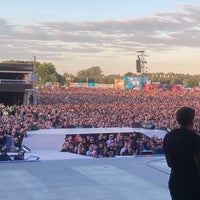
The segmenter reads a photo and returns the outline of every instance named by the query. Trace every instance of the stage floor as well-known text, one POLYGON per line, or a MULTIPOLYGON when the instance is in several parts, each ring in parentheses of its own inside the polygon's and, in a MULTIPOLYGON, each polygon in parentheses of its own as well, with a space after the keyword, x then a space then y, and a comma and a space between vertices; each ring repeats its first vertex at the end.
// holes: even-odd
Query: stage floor
POLYGON ((170 198, 167 185, 169 174, 169 169, 166 164, 164 156, 140 156, 126 157, 104 158, 97 158, 97 159, 58 151, 60 146, 54 146, 51 141, 55 140, 57 144, 61 145, 63 141, 63 136, 56 136, 56 139, 50 136, 39 135, 30 135, 24 140, 24 144, 32 149, 30 153, 26 153, 26 156, 35 155, 40 157, 40 160, 35 162, 14 162, 0 163, 0 188, 1 200, 67 200, 103 200, 101 199, 110 200, 169 200, 170 198), (43 146, 39 148, 38 143, 42 143, 43 146), (49 137, 44 141, 43 142, 44 137, 49 137))
POLYGON ((85 199, 90 200, 142 200, 169 200, 170 198, 167 185, 169 171, 166 165, 163 157, 146 157, 121 157, 113 158, 91 159, 69 159, 63 160, 30 162, 0 163, 0 186, 1 200, 14 200, 18 199, 23 200, 81 200, 85 199))

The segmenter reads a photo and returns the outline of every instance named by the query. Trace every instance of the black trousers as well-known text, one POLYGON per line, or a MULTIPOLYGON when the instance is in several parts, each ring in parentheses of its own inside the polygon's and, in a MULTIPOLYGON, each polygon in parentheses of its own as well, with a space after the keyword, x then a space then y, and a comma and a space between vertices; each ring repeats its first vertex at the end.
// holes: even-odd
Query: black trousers
POLYGON ((200 183, 198 175, 190 175, 190 176, 183 174, 178 174, 173 171, 172 171, 170 175, 169 182, 169 188, 172 199, 173 200, 200 200, 200 183))

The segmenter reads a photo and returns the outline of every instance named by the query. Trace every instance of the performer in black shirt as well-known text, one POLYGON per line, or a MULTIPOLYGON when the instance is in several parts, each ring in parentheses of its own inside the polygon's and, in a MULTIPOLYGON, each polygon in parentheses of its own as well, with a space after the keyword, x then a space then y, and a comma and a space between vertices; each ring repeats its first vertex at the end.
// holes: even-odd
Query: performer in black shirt
POLYGON ((181 107, 176 113, 176 119, 180 126, 180 128, 174 130, 166 134, 163 145, 165 155, 168 166, 171 168, 171 172, 169 180, 169 188, 172 200, 200 200, 200 168, 199 170, 200 164, 200 136, 193 132, 194 120, 195 114, 195 110, 189 107, 181 107))

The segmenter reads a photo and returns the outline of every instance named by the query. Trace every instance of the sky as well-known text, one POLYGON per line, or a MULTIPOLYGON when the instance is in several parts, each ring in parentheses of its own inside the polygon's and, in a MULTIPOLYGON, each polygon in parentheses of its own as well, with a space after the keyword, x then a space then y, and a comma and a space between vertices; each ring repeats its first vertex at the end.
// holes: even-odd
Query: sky
POLYGON ((145 51, 145 59, 147 62, 147 71, 151 73, 161 72, 168 73, 172 72, 177 73, 200 74, 200 0, 72 0, 0 0, 0 61, 9 60, 31 60, 34 55, 40 63, 49 62, 55 65, 57 71, 61 74, 65 72, 76 75, 78 71, 95 66, 99 66, 105 75, 114 74, 118 74, 123 75, 128 72, 136 73, 136 67, 137 51, 145 51))

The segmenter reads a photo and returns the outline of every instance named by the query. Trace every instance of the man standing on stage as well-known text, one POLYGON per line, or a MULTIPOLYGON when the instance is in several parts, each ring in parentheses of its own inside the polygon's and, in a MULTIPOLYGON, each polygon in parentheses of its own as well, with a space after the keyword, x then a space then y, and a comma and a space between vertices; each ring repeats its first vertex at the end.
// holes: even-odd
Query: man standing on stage
POLYGON ((171 168, 171 171, 168 185, 172 199, 173 200, 200 200, 200 136, 193 132, 194 121, 195 115, 195 110, 189 107, 181 107, 176 113, 176 119, 181 128, 179 128, 174 130, 166 134, 163 145, 165 155, 168 166, 171 168))

